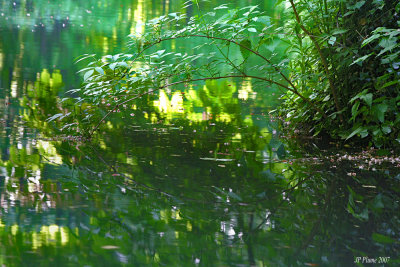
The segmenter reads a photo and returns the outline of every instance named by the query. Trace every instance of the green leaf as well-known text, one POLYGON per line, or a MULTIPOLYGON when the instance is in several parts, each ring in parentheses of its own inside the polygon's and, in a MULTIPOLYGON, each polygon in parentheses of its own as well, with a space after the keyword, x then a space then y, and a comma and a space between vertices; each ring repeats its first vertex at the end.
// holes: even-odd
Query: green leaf
POLYGON ((395 81, 391 81, 386 83, 381 87, 379 88, 382 89, 388 87, 392 85, 399 84, 399 81, 397 80, 393 80, 395 81))
POLYGON ((360 133, 365 130, 364 127, 360 126, 358 128, 353 131, 353 132, 349 134, 345 140, 347 140, 351 138, 355 135, 360 133))
POLYGON ((352 107, 351 113, 352 111, 352 117, 353 117, 352 119, 354 120, 357 114, 358 109, 360 105, 360 103, 358 100, 352 107))
POLYGON ((248 31, 251 32, 256 32, 258 31, 254 28, 248 28, 248 31))
POLYGON ((76 59, 75 63, 77 63, 90 57, 94 57, 96 55, 94 54, 84 54, 81 56, 76 58, 75 61, 76 59))
POLYGON ((379 34, 373 34, 373 35, 366 39, 362 42, 362 46, 360 47, 363 47, 368 44, 375 40, 376 39, 380 38, 382 36, 379 34))
POLYGON ((384 121, 384 115, 388 108, 387 104, 383 103, 373 106, 373 112, 378 120, 383 123, 384 121))
POLYGON ((371 107, 373 98, 373 94, 371 93, 367 93, 368 91, 368 89, 366 89, 364 90, 352 98, 349 102, 351 103, 357 99, 361 99, 361 100, 365 101, 368 106, 371 107))
POLYGON ((246 47, 250 49, 252 45, 250 40, 246 39, 240 42, 240 50, 243 57, 244 58, 248 58, 250 55, 250 51, 243 47, 246 47))
POLYGON ((349 30, 345 29, 337 29, 333 31, 332 34, 333 35, 342 34, 347 32, 349 30))
POLYGON ((356 9, 360 9, 365 3, 365 1, 357 1, 355 5, 351 6, 354 7, 356 9))
POLYGON ((322 101, 325 102, 330 100, 330 95, 329 94, 327 95, 326 96, 322 101))
POLYGON ((369 219, 368 209, 367 208, 363 208, 365 209, 360 213, 355 216, 356 218, 366 221, 369 219))
POLYGON ((376 56, 380 56, 388 51, 392 51, 393 49, 397 47, 397 43, 396 38, 387 38, 380 41, 379 44, 384 49, 380 51, 380 53, 376 56))
POLYGON ((84 81, 86 81, 94 72, 94 70, 92 69, 88 71, 84 74, 84 81))
POLYGON ((96 67, 95 70, 99 73, 103 75, 104 75, 104 70, 100 67, 96 67))
POLYGON ((128 64, 125 62, 119 62, 118 65, 118 67, 124 67, 128 68, 128 64))
POLYGON ((354 64, 358 64, 358 65, 362 66, 362 63, 369 57, 374 53, 371 53, 369 54, 359 58, 351 63, 350 66, 354 64))
POLYGON ((368 135, 368 130, 367 129, 363 129, 360 133, 360 137, 363 138, 367 137, 368 135))
POLYGON ((267 16, 262 16, 258 17, 258 18, 257 22, 262 23, 262 24, 267 26, 269 29, 269 27, 271 24, 271 17, 267 16))
POLYGON ((383 195, 379 194, 374 198, 374 201, 372 203, 372 207, 375 209, 383 209, 384 207, 384 205, 382 200, 382 196, 383 195))
POLYGON ((334 45, 336 41, 336 37, 334 36, 330 37, 330 39, 328 41, 328 42, 330 45, 334 45))
POLYGON ((379 47, 380 46, 386 50, 390 50, 394 48, 396 45, 396 39, 394 38, 386 38, 382 39, 379 43, 379 47))
POLYGON ((361 94, 360 99, 364 100, 368 105, 370 108, 372 104, 372 102, 373 94, 371 93, 367 93, 369 94, 362 95, 361 94))
POLYGON ((234 199, 238 201, 242 201, 242 198, 240 196, 233 192, 229 192, 228 195, 230 197, 233 199, 234 199))
POLYGON ((373 130, 372 134, 374 135, 372 136, 381 136, 382 134, 381 128, 380 130, 379 128, 374 130, 373 130))
POLYGON ((387 126, 382 126, 382 132, 386 134, 392 133, 391 132, 391 127, 387 126))
POLYGON ((160 56, 167 50, 160 50, 156 52, 156 53, 160 56))
POLYGON ((228 8, 227 4, 223 4, 219 6, 214 8, 214 10, 223 9, 227 9, 228 8))
POLYGON ((111 63, 109 66, 111 70, 114 70, 118 63, 111 63))
POLYGON ((376 242, 386 244, 390 244, 396 242, 393 239, 387 236, 377 233, 373 233, 372 235, 372 239, 376 242))
POLYGON ((351 207, 355 207, 355 203, 354 200, 353 195, 357 195, 355 193, 350 186, 347 185, 347 187, 349 191, 350 195, 349 193, 349 199, 348 203, 349 203, 351 207))
POLYGON ((58 118, 63 116, 65 114, 61 113, 57 113, 59 114, 56 114, 48 118, 47 121, 50 122, 58 118))
POLYGON ((363 90, 363 91, 359 93, 350 100, 349 103, 351 103, 357 99, 359 99, 361 95, 365 95, 368 91, 368 89, 367 89, 363 90))
POLYGON ((287 153, 283 144, 281 144, 277 150, 276 152, 279 159, 285 158, 287 154, 287 153))

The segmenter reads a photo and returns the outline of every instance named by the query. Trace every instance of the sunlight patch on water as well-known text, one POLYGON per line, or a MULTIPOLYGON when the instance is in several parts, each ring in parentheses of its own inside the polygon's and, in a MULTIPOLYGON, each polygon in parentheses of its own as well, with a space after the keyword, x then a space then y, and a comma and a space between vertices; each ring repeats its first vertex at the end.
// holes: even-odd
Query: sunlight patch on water
POLYGON ((211 158, 200 158, 200 160, 214 161, 218 161, 227 162, 234 161, 234 159, 227 159, 211 158))
POLYGON ((251 80, 252 79, 248 78, 243 80, 241 88, 238 91, 238 98, 242 100, 248 100, 250 96, 250 98, 255 99, 256 97, 256 92, 253 92, 251 80))
POLYGON ((236 235, 236 233, 234 229, 234 224, 230 222, 226 222, 222 221, 220 225, 220 231, 224 233, 231 239, 236 235))
POLYGON ((43 246, 48 246, 52 244, 56 244, 58 243, 63 246, 67 244, 69 241, 69 235, 68 233, 69 231, 67 227, 60 226, 53 224, 52 225, 46 226, 42 226, 40 231, 39 233, 35 232, 32 233, 32 248, 35 250, 43 246))
POLYGON ((17 80, 12 80, 10 90, 11 88, 11 96, 12 98, 16 98, 18 94, 18 85, 17 80))
POLYGON ((144 14, 144 2, 143 0, 139 0, 137 4, 137 8, 134 10, 132 18, 133 20, 134 18, 135 22, 132 26, 130 32, 133 35, 139 35, 143 34, 145 26, 144 24, 145 22, 143 14, 144 14))

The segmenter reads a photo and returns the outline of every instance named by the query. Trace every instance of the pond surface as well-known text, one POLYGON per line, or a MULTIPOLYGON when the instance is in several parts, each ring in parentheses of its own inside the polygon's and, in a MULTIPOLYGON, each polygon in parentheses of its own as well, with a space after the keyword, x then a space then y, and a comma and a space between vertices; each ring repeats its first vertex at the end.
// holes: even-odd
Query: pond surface
MULTIPOLYGON (((60 110, 58 102, 66 90, 78 87, 83 79, 76 73, 81 66, 74 64, 74 59, 83 53, 112 54, 123 52, 127 34, 141 30, 141 24, 150 18, 171 12, 184 11, 190 15, 194 10, 179 8, 185 1, 132 1, 116 0, 58 1, 0 0, 0 266, 284 266, 369 266, 375 259, 378 266, 398 266, 400 262, 400 159, 388 150, 335 150, 320 140, 318 145, 311 139, 295 140, 279 129, 278 119, 269 114, 279 103, 277 90, 259 86, 251 80, 229 80, 189 86, 174 92, 166 90, 145 98, 122 110, 105 123, 100 135, 93 140, 62 135, 57 125, 46 119, 60 110)), ((271 1, 233 1, 235 8, 257 3, 275 20, 279 20, 281 12, 271 1)), ((211 1, 202 9, 209 10, 222 3, 211 1)), ((193 44, 188 43, 175 48, 173 43, 168 49, 183 49, 193 44)))

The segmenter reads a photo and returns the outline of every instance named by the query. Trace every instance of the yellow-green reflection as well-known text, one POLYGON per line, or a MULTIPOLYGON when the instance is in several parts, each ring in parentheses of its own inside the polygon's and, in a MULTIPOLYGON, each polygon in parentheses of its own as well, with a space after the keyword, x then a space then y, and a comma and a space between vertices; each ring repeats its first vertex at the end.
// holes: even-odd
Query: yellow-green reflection
POLYGON ((4 55, 0 46, 0 71, 1 71, 3 67, 4 55))
MULTIPOLYGON (((158 99, 154 101, 154 105, 168 122, 174 118, 181 117, 187 118, 191 121, 196 123, 213 119, 217 122, 231 122, 235 115, 228 112, 229 108, 226 106, 239 105, 238 98, 233 96, 237 89, 236 83, 232 81, 219 82, 215 81, 207 81, 205 86, 195 89, 194 85, 189 85, 187 90, 170 92, 166 90, 160 90, 158 93, 158 99), (203 112, 195 112, 195 108, 202 108, 203 112)), ((244 90, 251 89, 251 81, 246 81, 244 90)), ((154 115, 152 122, 155 122, 154 115)), ((239 99, 241 96, 239 92, 239 99)))

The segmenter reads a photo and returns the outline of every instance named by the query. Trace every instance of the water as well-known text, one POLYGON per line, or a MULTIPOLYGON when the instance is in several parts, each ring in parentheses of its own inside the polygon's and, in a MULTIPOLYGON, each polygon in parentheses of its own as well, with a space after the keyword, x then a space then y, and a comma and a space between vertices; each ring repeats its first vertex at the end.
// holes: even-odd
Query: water
MULTIPOLYGON (((357 260, 362 264, 375 259, 381 265, 396 266, 399 262, 399 158, 387 151, 337 150, 311 139, 297 141, 278 129, 278 120, 268 113, 277 106, 279 92, 271 88, 261 88, 251 81, 231 80, 208 83, 204 86, 189 86, 176 93, 165 91, 142 100, 114 115, 101 130, 101 137, 91 141, 63 136, 55 124, 45 120, 61 108, 56 103, 66 90, 78 87, 82 78, 75 73, 81 66, 73 64, 73 59, 84 53, 111 54, 125 51, 124 42, 131 30, 140 30, 140 23, 152 17, 177 10, 182 3, 169 1, 0 1, 0 149, 0 264, 4 266, 46 266, 50 265, 85 266, 320 266, 353 266, 357 260)), ((280 10, 272 10, 273 4, 266 1, 258 3, 275 19, 280 19, 280 10)), ((205 6, 205 10, 218 5, 215 1, 205 6)), ((238 1, 235 6, 246 6, 248 2, 238 1)))

